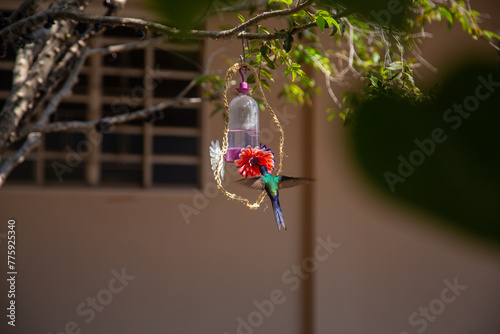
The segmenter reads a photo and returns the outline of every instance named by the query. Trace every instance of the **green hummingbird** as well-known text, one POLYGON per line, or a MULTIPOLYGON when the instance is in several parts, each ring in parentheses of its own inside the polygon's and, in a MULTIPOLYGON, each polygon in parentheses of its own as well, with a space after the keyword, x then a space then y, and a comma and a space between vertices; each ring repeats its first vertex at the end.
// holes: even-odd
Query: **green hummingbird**
POLYGON ((242 179, 237 181, 238 183, 253 189, 263 190, 264 189, 270 198, 275 217, 276 222, 278 226, 278 230, 280 230, 282 226, 286 231, 286 226, 284 220, 279 200, 279 189, 288 188, 312 182, 315 179, 300 177, 293 177, 282 175, 276 175, 269 174, 266 167, 261 165, 259 168, 261 175, 256 177, 242 179))

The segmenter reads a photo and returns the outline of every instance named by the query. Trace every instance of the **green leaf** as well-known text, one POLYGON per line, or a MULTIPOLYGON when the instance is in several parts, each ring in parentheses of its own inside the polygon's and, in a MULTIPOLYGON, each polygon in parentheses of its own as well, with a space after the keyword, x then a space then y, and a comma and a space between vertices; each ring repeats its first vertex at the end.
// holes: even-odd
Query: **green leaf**
POLYGON ((262 57, 266 63, 269 68, 273 69, 277 68, 276 67, 273 61, 269 58, 267 54, 269 51, 270 50, 268 46, 264 44, 263 44, 260 50, 262 57))
POLYGON ((395 61, 391 63, 386 67, 386 68, 390 70, 399 70, 403 68, 403 66, 401 62, 402 61, 395 61))
POLYGON ((338 22, 332 17, 331 16, 327 16, 326 18, 325 16, 325 21, 326 21, 329 27, 336 27, 337 29, 337 31, 341 29, 338 22))
POLYGON ((269 3, 277 2, 280 3, 284 3, 288 5, 288 6, 292 4, 293 0, 269 0, 269 3))
POLYGON ((464 18, 462 17, 460 20, 462 27, 464 31, 467 31, 469 27, 469 25, 468 21, 464 18))
POLYGON ((295 17, 304 17, 308 16, 304 10, 302 10, 299 12, 292 15, 295 17))
POLYGON ((335 36, 336 32, 337 34, 338 28, 334 26, 332 27, 332 31, 329 36, 331 37, 335 36))
POLYGON ((379 82, 378 78, 374 77, 370 77, 369 79, 371 82, 371 83, 374 87, 378 87, 379 82))
POLYGON ((205 77, 205 74, 204 74, 197 76, 194 80, 196 84, 199 84, 204 81, 205 77))
POLYGON ((326 24, 325 19, 321 16, 316 16, 315 19, 317 25, 321 31, 322 32, 323 32, 326 24))
POLYGON ((283 88, 283 95, 293 103, 302 104, 304 103, 304 92, 299 86, 294 84, 289 84, 291 85, 285 85, 283 88))
POLYGON ((318 27, 320 28, 321 32, 323 32, 325 27, 335 27, 337 30, 331 35, 329 36, 333 36, 336 32, 341 30, 341 28, 338 23, 330 14, 330 13, 325 10, 318 10, 316 13, 314 18, 318 27))
POLYGON ((306 75, 304 71, 300 69, 299 69, 295 71, 298 75, 303 76, 305 76, 306 75))
POLYGON ((263 68, 260 69, 260 74, 263 76, 268 78, 272 81, 274 81, 274 79, 272 73, 270 73, 267 69, 263 68))
MULTIPOLYGON (((256 101, 258 105, 260 110, 265 110, 265 106, 262 100, 255 97, 253 97, 255 101, 256 101)), ((250 95, 255 95, 251 93, 250 93, 250 95)), ((256 88, 255 86, 254 88, 256 88)))
POLYGON ((257 81, 255 81, 255 76, 252 74, 251 74, 247 77, 246 82, 249 84, 253 84, 257 81))
POLYGON ((402 74, 403 73, 399 72, 397 73, 389 79, 392 81, 395 80, 399 80, 402 76, 402 74))
POLYGON ((485 37, 489 40, 490 40, 494 38, 500 40, 500 36, 499 35, 494 33, 494 32, 486 30, 483 30, 483 33, 485 37))
POLYGON ((283 46, 285 52, 287 52, 287 53, 291 51, 293 42, 294 40, 293 36, 291 34, 287 34, 287 36, 285 38, 283 46))
POLYGON ((450 24, 453 24, 453 19, 452 15, 448 9, 444 7, 441 7, 440 10, 442 15, 447 19, 450 24))
MULTIPOLYGON (((259 32, 266 33, 264 34, 269 34, 269 30, 265 27, 259 26, 258 28, 259 32)), ((257 42, 259 42, 258 40, 257 42)))
POLYGON ((244 23, 245 21, 244 17, 240 14, 237 15, 241 22, 244 23))
POLYGON ((258 67, 260 64, 261 63, 255 60, 251 60, 249 63, 249 65, 251 65, 253 67, 258 67))
POLYGON ((260 82, 262 86, 266 88, 270 91, 271 91, 271 88, 269 84, 265 79, 261 79, 260 82))

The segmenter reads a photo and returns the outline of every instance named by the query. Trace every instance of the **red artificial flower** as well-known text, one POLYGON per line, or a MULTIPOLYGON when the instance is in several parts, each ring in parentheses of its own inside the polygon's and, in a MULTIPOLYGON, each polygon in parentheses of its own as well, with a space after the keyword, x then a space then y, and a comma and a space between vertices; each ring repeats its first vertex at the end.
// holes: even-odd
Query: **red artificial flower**
POLYGON ((240 169, 238 170, 242 177, 250 177, 259 176, 260 174, 259 166, 265 166, 268 170, 269 174, 274 167, 275 162, 273 153, 264 144, 264 146, 252 148, 251 146, 247 146, 246 148, 242 148, 239 157, 239 159, 235 160, 235 166, 240 169))

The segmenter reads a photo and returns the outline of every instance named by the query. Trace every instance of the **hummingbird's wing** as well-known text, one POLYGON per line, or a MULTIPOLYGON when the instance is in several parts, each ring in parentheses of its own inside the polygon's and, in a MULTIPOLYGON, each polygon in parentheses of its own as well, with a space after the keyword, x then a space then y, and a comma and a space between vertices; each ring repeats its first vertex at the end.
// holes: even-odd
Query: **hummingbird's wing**
POLYGON ((250 178, 245 178, 237 180, 236 182, 249 188, 260 190, 264 190, 264 186, 261 180, 261 177, 252 177, 250 178))
POLYGON ((280 180, 279 183, 279 189, 283 189, 293 187, 295 186, 307 184, 315 181, 316 180, 312 178, 300 177, 294 177, 286 176, 282 175, 280 180))

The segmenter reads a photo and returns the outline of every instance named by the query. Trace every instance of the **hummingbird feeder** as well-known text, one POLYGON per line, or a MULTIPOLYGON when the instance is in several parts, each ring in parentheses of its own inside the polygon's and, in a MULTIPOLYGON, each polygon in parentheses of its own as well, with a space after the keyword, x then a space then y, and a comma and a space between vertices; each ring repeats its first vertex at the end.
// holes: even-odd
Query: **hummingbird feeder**
MULTIPOLYGON (((226 155, 226 161, 231 163, 238 159, 242 149, 248 146, 255 147, 259 145, 259 108, 257 102, 250 96, 248 94, 250 90, 243 74, 243 66, 238 69, 242 79, 239 88, 236 89, 240 94, 231 101, 229 105, 229 119, 230 117, 228 136, 228 149, 226 155)), ((247 70, 245 67, 245 73, 247 70)))
POLYGON ((225 127, 222 142, 222 148, 220 148, 218 139, 210 148, 210 153, 212 168, 219 190, 229 198, 238 200, 251 209, 257 209, 264 199, 266 192, 262 192, 254 204, 247 199, 227 191, 222 184, 225 162, 234 163, 242 177, 250 177, 260 175, 259 168, 265 166, 268 172, 277 175, 281 172, 282 167, 284 139, 284 131, 274 111, 267 101, 257 71, 246 62, 244 33, 242 33, 243 56, 242 62, 234 64, 226 73, 223 92, 224 112, 225 127), (249 70, 254 75, 265 109, 269 112, 280 135, 279 159, 276 167, 273 153, 264 145, 260 144, 259 133, 259 107, 256 101, 249 95, 250 89, 244 77, 249 70), (236 90, 239 94, 228 104, 227 92, 233 78, 238 71, 241 76, 242 81, 236 90))

